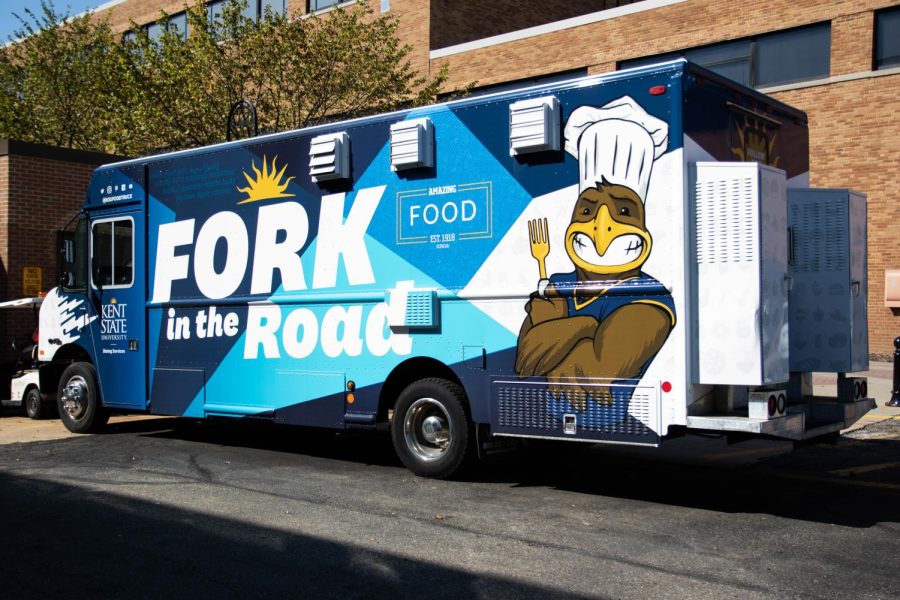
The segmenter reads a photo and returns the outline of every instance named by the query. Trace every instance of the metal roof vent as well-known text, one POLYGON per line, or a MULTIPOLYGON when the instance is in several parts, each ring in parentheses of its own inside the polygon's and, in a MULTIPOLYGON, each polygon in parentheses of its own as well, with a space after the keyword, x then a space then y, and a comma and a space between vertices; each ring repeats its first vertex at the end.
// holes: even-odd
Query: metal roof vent
POLYGON ((319 136, 312 139, 309 152, 310 158, 309 164, 311 177, 314 182, 318 182, 350 178, 350 141, 347 132, 338 133, 319 136))
POLYGON ((546 151, 560 151, 560 123, 561 113, 560 104, 557 98, 553 96, 524 100, 511 104, 509 108, 510 130, 510 156, 516 156, 522 154, 546 151))
POLYGON ((434 129, 432 121, 428 118, 422 118, 402 121, 391 125, 390 129, 391 143, 391 170, 393 171, 434 166, 434 129))

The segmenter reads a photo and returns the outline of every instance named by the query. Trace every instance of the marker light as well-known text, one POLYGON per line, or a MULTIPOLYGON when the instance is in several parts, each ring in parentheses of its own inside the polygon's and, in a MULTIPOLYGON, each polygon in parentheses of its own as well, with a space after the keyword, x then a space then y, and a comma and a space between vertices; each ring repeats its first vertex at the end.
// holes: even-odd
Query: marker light
POLYGON ((666 86, 663 85, 654 86, 648 89, 651 96, 655 96, 662 95, 666 93, 666 86))
POLYGON ((663 392, 667 393, 671 391, 672 387, 671 383, 667 381, 666 381, 661 384, 661 388, 663 392))
POLYGON ((348 393, 346 397, 346 400, 348 404, 353 404, 355 401, 355 395, 352 393, 348 393))

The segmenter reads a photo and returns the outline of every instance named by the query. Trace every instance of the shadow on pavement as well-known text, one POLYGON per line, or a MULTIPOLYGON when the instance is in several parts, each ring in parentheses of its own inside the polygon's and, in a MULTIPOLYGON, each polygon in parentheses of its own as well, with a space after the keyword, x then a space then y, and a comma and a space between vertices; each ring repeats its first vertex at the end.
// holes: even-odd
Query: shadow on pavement
MULTIPOLYGON (((785 518, 863 528, 886 522, 900 522, 900 441, 843 439, 835 445, 810 445, 770 460, 742 466, 675 462, 660 449, 658 457, 645 453, 636 457, 610 452, 607 447, 572 444, 534 444, 516 454, 482 464, 473 464, 456 477, 461 485, 506 484, 515 487, 539 486, 586 494, 621 498, 728 513, 766 514, 785 518)), ((402 469, 386 434, 371 432, 330 432, 314 429, 278 427, 265 423, 166 420, 121 424, 121 433, 134 432, 157 438, 170 438, 199 443, 291 453, 372 466, 402 469)))
POLYGON ((355 546, 132 499, 19 476, 0 475, 0 552, 4 557, 0 569, 4 598, 169 598, 190 597, 194 599, 299 598, 339 597, 344 598, 413 597, 446 598, 488 597, 492 598, 567 597, 559 592, 506 579, 470 573, 355 546))

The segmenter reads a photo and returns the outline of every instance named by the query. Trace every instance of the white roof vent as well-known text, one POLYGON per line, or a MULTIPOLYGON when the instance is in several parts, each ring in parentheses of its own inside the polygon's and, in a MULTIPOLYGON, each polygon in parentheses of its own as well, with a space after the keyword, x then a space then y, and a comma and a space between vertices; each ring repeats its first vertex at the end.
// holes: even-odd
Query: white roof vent
POLYGON ((546 151, 560 151, 560 102, 553 96, 531 99, 516 102, 510 105, 510 156, 516 156, 522 154, 546 151))
POLYGON ((422 118, 402 121, 391 125, 390 129, 391 143, 391 167, 392 171, 434 166, 434 129, 432 121, 428 118, 422 118))
POLYGON ((347 132, 338 133, 319 136, 312 139, 309 152, 310 158, 309 164, 311 177, 314 182, 318 182, 350 178, 350 141, 347 132))

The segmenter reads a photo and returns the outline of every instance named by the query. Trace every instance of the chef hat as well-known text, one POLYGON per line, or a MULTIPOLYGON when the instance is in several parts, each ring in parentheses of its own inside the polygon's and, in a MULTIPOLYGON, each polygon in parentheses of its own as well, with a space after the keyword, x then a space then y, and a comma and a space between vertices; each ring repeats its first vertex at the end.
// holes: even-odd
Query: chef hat
POLYGON ((653 161, 665 152, 668 142, 668 123, 650 115, 630 97, 624 96, 601 107, 582 106, 573 111, 565 126, 565 150, 579 160, 579 190, 595 187, 603 180, 630 188, 644 201, 647 193, 653 161))

